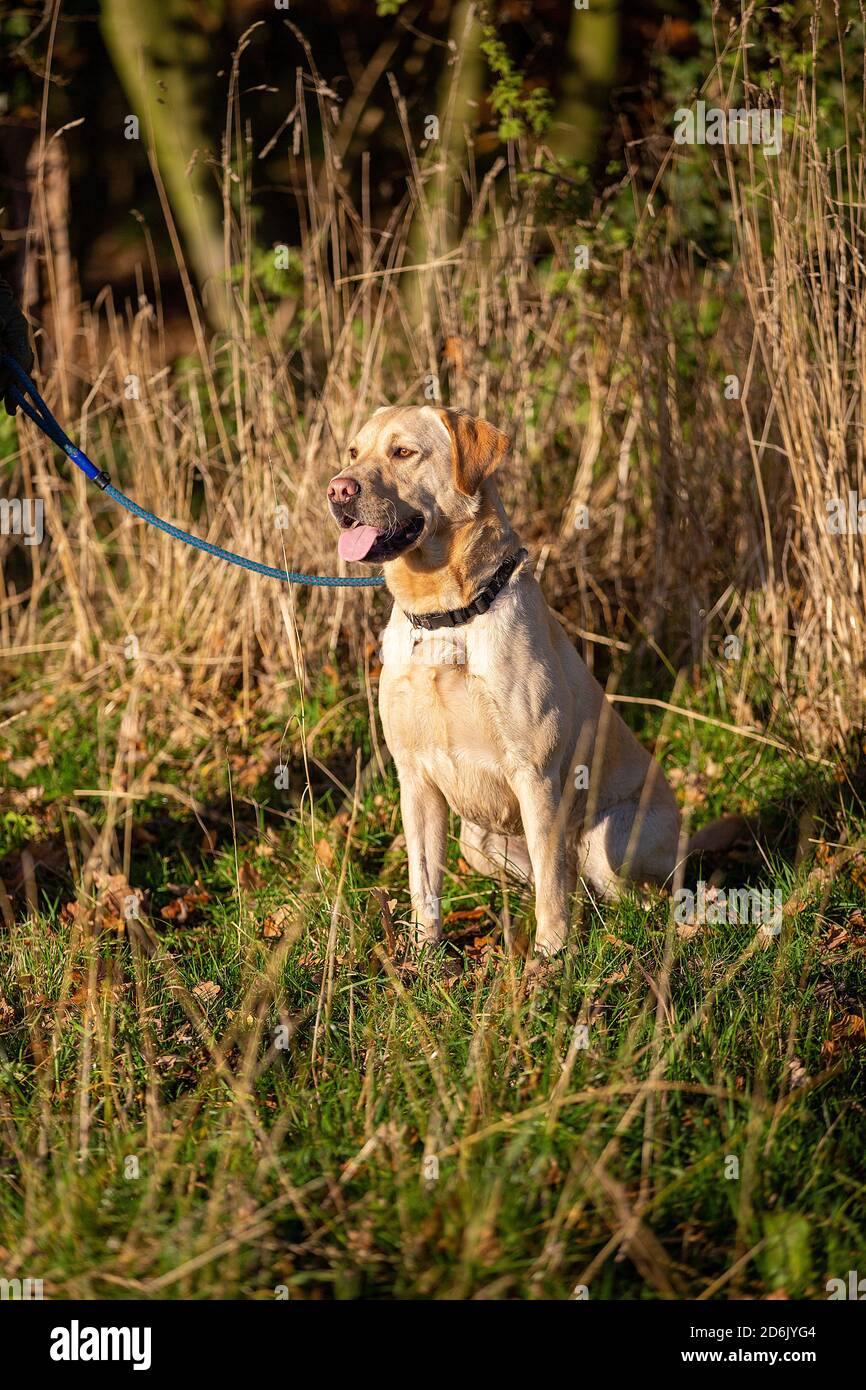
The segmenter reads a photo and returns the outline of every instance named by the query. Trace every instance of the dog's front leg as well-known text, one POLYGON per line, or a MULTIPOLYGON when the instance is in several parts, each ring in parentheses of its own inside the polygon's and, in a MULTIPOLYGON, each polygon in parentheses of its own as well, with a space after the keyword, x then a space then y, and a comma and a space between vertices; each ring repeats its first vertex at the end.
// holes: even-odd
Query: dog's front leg
POLYGON ((444 869, 447 828, 447 804, 440 790, 416 773, 404 773, 401 769, 400 780, 402 818, 407 847, 410 889, 417 945, 434 944, 442 939, 441 910, 441 891, 444 869))
POLYGON ((553 955, 565 944, 569 923, 569 887, 565 839, 565 818, 560 811, 561 794, 551 780, 535 772, 520 779, 515 789, 517 795, 535 886, 537 928, 535 950, 544 955, 553 955))

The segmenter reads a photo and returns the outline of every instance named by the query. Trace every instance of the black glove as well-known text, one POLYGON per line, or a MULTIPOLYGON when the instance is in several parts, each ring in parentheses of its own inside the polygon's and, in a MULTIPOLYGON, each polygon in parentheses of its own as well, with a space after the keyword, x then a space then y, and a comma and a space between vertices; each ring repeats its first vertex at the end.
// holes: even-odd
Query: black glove
MULTIPOLYGON (((30 373, 34 359, 30 345, 28 325, 18 305, 11 286, 0 276, 0 354, 5 353, 15 358, 26 372, 30 373)), ((12 399, 8 389, 14 384, 10 371, 0 363, 0 397, 4 397, 6 413, 13 416, 18 406, 12 399)))

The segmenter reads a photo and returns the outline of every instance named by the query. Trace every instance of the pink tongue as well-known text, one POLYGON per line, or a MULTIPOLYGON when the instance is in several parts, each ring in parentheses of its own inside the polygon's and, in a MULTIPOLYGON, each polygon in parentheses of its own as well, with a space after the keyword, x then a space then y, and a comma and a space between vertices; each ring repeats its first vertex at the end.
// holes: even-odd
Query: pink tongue
POLYGON ((340 532, 338 547, 339 554, 344 559, 350 561, 360 560, 369 552, 380 533, 376 528, 368 525, 359 525, 340 532))

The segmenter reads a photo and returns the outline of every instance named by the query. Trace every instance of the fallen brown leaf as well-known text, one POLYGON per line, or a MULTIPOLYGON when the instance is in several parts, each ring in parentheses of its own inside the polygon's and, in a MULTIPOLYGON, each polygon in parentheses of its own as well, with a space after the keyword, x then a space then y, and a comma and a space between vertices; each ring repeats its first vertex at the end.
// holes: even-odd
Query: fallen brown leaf
POLYGON ((270 939, 281 939, 284 932, 291 924, 293 917, 292 909, 285 904, 276 908, 273 913, 267 915, 263 925, 263 937, 270 939))
POLYGON ((221 991, 221 987, 213 981, 203 981, 196 985, 191 992, 203 1005, 213 1001, 217 997, 221 991))
POLYGON ((451 911, 444 916, 443 923, 448 924, 459 921, 476 921, 482 918, 486 915, 487 909, 483 906, 477 906, 476 908, 451 911))
POLYGON ((316 843, 315 850, 316 858, 318 862, 329 868, 333 866, 334 858, 333 850, 327 839, 322 838, 316 843))
POLYGON ((184 925, 196 911, 200 907, 211 901, 211 894, 203 888, 197 880, 194 886, 175 890, 180 894, 175 900, 163 906, 160 910, 160 914, 164 919, 184 925))

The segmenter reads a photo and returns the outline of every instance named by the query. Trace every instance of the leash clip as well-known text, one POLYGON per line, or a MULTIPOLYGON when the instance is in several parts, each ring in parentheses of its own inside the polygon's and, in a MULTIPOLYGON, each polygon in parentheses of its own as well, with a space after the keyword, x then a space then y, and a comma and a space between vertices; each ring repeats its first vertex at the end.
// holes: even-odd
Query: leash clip
POLYGON ((110 477, 107 472, 98 468, 83 452, 74 445, 60 425, 39 393, 34 383, 14 357, 6 353, 2 358, 2 364, 11 374, 14 383, 9 389, 9 393, 16 404, 38 427, 44 434, 68 456, 72 463, 103 491, 110 483, 110 477))

